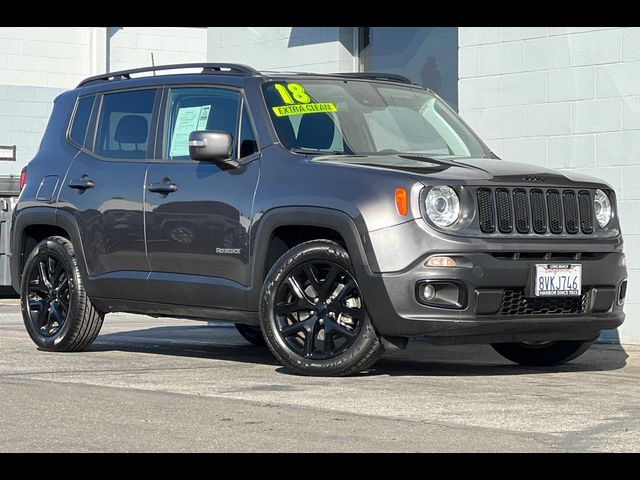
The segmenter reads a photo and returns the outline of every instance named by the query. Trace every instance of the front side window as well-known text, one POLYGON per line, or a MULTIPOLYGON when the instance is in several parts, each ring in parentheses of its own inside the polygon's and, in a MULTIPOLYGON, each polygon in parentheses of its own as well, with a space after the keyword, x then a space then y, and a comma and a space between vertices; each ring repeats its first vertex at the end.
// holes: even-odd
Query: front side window
POLYGON ((143 159, 147 157, 149 131, 156 93, 155 89, 104 94, 98 126, 95 150, 97 154, 108 158, 129 159, 143 159))
POLYGON ((333 80, 317 79, 281 80, 263 84, 263 93, 277 134, 282 144, 293 151, 354 155, 376 155, 411 154, 439 158, 474 157, 488 157, 490 153, 461 120, 450 107, 426 90, 416 87, 370 81, 337 79, 333 80))
POLYGON ((94 101, 94 96, 79 98, 69 135, 71 140, 80 147, 84 145, 85 139, 94 101))
POLYGON ((188 140, 191 132, 200 130, 221 131, 229 133, 234 140, 234 153, 236 148, 236 143, 240 102, 240 96, 238 92, 226 89, 216 88, 180 88, 171 90, 168 103, 165 139, 165 158, 172 160, 190 160, 189 153, 188 140))

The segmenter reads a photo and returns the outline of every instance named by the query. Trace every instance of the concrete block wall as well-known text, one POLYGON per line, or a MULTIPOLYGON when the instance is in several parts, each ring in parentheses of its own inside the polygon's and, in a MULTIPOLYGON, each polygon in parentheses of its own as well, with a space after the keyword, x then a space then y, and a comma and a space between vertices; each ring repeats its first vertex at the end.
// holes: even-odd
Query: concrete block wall
POLYGON ((0 145, 17 145, 17 162, 0 161, 0 175, 19 174, 22 168, 36 153, 56 96, 63 91, 74 88, 80 81, 90 75, 111 70, 151 65, 150 51, 154 51, 155 64, 206 61, 207 29, 186 27, 0 27, 0 145))
POLYGON ((348 71, 354 71, 353 38, 355 30, 351 27, 208 27, 208 61, 244 63, 260 70, 285 70, 324 73, 348 71))
POLYGON ((622 338, 640 340, 640 203, 640 81, 640 27, 459 27, 459 106, 461 114, 502 159, 579 172, 602 178, 611 183, 617 192, 630 277, 629 295, 626 306, 627 320, 619 332, 622 338))
POLYGON ((152 51, 156 65, 195 62, 205 62, 207 55, 207 28, 181 27, 110 27, 112 35, 110 45, 110 70, 112 71, 150 65, 152 51))

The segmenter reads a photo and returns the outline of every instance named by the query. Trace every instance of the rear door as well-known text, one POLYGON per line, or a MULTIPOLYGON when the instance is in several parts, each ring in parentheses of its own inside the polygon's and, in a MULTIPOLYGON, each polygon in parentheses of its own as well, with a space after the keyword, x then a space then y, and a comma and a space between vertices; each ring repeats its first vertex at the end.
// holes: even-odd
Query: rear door
POLYGON ((236 309, 243 309, 246 287, 249 283, 249 239, 248 232, 251 220, 253 198, 258 179, 259 167, 259 155, 248 111, 239 90, 222 87, 174 87, 167 91, 161 120, 163 139, 159 144, 159 159, 153 161, 147 172, 145 215, 147 249, 151 272, 149 283, 152 299, 155 303, 236 309), (229 132, 234 139, 234 158, 240 160, 240 167, 233 169, 226 169, 212 163, 194 161, 188 155, 188 135, 195 130, 215 130, 229 132), (245 119, 241 130, 240 118, 245 119))
POLYGON ((143 196, 149 146, 154 144, 155 128, 151 128, 156 119, 158 89, 153 88, 112 92, 98 96, 89 132, 68 172, 61 191, 59 207, 75 216, 80 229, 82 245, 91 283, 98 287, 98 297, 149 301, 149 296, 146 280, 150 270, 145 249, 143 221, 143 196))

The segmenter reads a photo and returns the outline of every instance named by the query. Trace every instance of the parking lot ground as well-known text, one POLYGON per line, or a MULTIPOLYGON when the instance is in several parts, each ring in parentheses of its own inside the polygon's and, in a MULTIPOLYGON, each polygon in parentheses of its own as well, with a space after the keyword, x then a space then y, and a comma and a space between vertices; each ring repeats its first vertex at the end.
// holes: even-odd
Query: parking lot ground
POLYGON ((406 351, 387 353, 373 371, 349 378, 312 378, 297 376, 278 365, 267 349, 251 346, 230 326, 121 314, 108 314, 100 336, 89 351, 69 354, 39 352, 25 333, 16 300, 0 301, 0 451, 226 451, 323 452, 412 451, 640 451, 640 346, 595 345, 582 357, 565 366, 545 369, 522 368, 502 359, 487 346, 434 347, 423 341, 412 341, 406 351))

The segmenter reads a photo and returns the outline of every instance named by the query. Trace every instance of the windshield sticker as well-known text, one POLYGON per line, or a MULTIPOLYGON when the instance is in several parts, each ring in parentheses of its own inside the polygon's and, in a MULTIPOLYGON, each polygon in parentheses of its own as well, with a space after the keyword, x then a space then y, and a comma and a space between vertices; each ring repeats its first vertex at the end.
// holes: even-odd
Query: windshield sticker
POLYGON ((189 135, 194 131, 202 130, 206 129, 211 109, 211 105, 203 105, 203 106, 179 108, 175 123, 169 155, 172 157, 189 156, 189 152, 188 143, 189 135))
POLYGON ((337 110, 333 103, 328 102, 326 103, 315 103, 295 105, 287 105, 272 108, 276 116, 280 117, 303 114, 317 113, 336 112, 337 110))
POLYGON ((285 104, 291 105, 296 103, 307 104, 311 102, 311 98, 306 92, 303 86, 295 83, 289 83, 286 87, 281 84, 275 84, 274 86, 280 95, 285 104))

